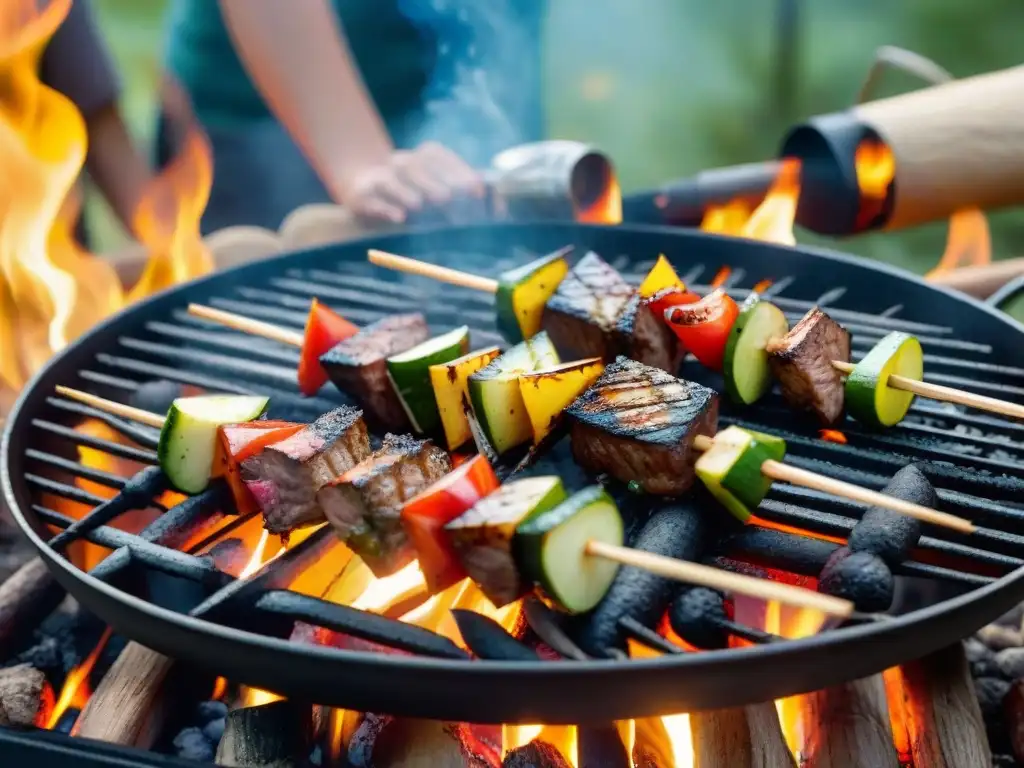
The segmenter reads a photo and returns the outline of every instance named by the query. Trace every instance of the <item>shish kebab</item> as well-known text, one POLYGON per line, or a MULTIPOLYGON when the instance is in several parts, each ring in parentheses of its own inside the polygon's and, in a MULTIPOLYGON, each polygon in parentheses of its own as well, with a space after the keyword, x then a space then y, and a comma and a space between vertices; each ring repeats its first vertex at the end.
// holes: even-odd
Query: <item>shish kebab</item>
MULTIPOLYGON (((388 434, 379 450, 371 452, 359 410, 343 405, 282 441, 294 443, 305 428, 322 436, 331 424, 345 424, 332 443, 343 447, 320 456, 324 466, 337 462, 340 473, 316 494, 327 520, 337 534, 379 577, 395 573, 418 556, 430 589, 438 592, 468 575, 497 607, 509 604, 539 587, 547 598, 569 612, 586 613, 602 600, 621 563, 655 572, 663 577, 817 610, 830 616, 848 617, 854 614, 852 602, 793 586, 623 547, 624 525, 615 501, 599 486, 591 486, 569 496, 558 476, 522 478, 499 484, 484 456, 476 455, 453 470, 448 455, 429 441, 388 434)), ((161 428, 160 455, 184 462, 212 461, 218 446, 225 443, 224 431, 237 419, 247 419, 256 431, 269 398, 222 395, 177 398, 166 418, 62 387, 58 393, 117 415, 161 428)))
POLYGON ((923 355, 918 340, 908 334, 892 333, 884 338, 856 365, 849 360, 849 333, 816 306, 790 331, 785 315, 768 301, 759 301, 756 288, 742 308, 720 288, 702 298, 688 290, 663 255, 637 289, 595 253, 588 253, 570 270, 564 249, 491 279, 377 250, 368 251, 370 263, 497 295, 497 328, 512 341, 546 328, 559 348, 583 348, 586 356, 595 355, 610 360, 620 352, 674 373, 674 355, 660 356, 668 365, 628 352, 628 345, 655 345, 666 351, 665 332, 651 327, 653 318, 664 320, 681 342, 699 361, 724 374, 727 394, 742 404, 754 403, 771 387, 766 362, 779 379, 785 400, 796 407, 812 410, 826 426, 842 416, 844 401, 853 417, 873 427, 891 427, 904 417, 914 395, 1019 418, 1024 418, 1024 405, 923 382, 923 355))
MULTIPOLYGON (((597 357, 563 364, 545 330, 499 354, 496 348, 468 353, 468 328, 463 327, 422 342, 427 326, 421 314, 389 317, 342 341, 320 356, 326 371, 342 391, 354 394, 365 412, 382 408, 381 404, 396 401, 418 433, 430 435, 421 425, 442 423, 449 449, 455 449, 471 438, 470 414, 480 427, 481 439, 498 455, 529 440, 532 431, 535 444, 540 444, 565 414, 570 418, 574 457, 587 471, 609 474, 653 494, 679 495, 692 485, 695 454, 704 453, 696 473, 731 512, 745 522, 776 479, 879 506, 968 533, 975 529, 969 521, 900 501, 854 485, 783 464, 785 444, 780 438, 730 427, 717 435, 717 392, 678 378, 660 369, 622 357, 607 368, 597 357), (623 419, 624 393, 616 390, 628 390, 640 411, 623 419), (657 411, 670 427, 664 429, 650 420, 657 411), (653 454, 661 468, 648 463, 653 454), (598 392, 598 383, 613 378, 598 392), (410 340, 410 328, 419 330, 410 340)), ((217 310, 191 304, 190 313, 245 332, 261 333, 262 324, 217 310)), ((394 418, 395 406, 385 406, 394 418)), ((379 411, 375 423, 384 420, 379 411)))

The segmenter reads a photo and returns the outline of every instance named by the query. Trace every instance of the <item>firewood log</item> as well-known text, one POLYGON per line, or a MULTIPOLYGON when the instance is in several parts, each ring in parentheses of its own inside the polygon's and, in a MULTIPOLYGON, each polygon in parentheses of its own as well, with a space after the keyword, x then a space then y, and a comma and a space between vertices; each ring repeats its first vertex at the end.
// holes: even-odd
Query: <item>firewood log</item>
POLYGON ((807 768, 859 768, 866 765, 875 768, 898 768, 899 762, 893 739, 884 682, 880 674, 868 678, 814 692, 801 697, 804 703, 804 732, 808 736, 801 752, 807 768))
POLYGON ((695 768, 795 768, 795 763, 783 737, 776 710, 772 701, 761 704, 735 708, 694 713, 689 716, 695 768))
POLYGON ((310 707, 286 700, 279 700, 265 705, 235 709, 227 714, 224 733, 218 746, 215 761, 217 765, 238 768, 292 768, 304 764, 311 747, 313 735, 312 711, 310 707))
POLYGON ((28 638, 41 621, 58 607, 66 593, 52 576, 41 558, 35 557, 24 564, 0 585, 0 658, 6 657, 21 643, 28 638))

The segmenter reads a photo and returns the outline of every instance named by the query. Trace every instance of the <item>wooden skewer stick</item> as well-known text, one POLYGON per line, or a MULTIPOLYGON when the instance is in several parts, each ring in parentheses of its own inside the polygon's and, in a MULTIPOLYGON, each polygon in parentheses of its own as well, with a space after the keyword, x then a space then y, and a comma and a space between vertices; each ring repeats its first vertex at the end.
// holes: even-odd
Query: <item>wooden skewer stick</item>
POLYGON ((498 280, 476 275, 445 267, 374 249, 369 249, 368 254, 368 260, 373 264, 397 271, 427 277, 442 282, 483 292, 496 293, 499 286, 498 280))
POLYGON ((163 427, 166 418, 148 411, 112 401, 84 392, 63 386, 57 385, 54 390, 62 396, 71 399, 112 415, 135 421, 151 427, 159 429, 163 427))
POLYGON ((303 334, 284 329, 272 324, 253 319, 240 315, 197 304, 190 303, 187 310, 191 315, 214 322, 229 328, 301 348, 304 342, 303 334))
MULTIPOLYGON (((1009 402, 949 387, 929 383, 897 375, 890 375, 884 385, 897 389, 909 392, 925 398, 954 403, 1010 417, 1024 419, 1024 405, 1009 402)), ((833 367, 847 375, 854 370, 855 364, 841 361, 832 361, 833 367)))
MULTIPOLYGON (((926 507, 852 484, 772 460, 766 460, 761 467, 762 473, 769 478, 809 488, 874 506, 880 507, 930 523, 966 533, 972 533, 977 529, 972 522, 963 518, 926 507)), ((693 446, 700 451, 707 451, 712 447, 714 439, 704 435, 695 436, 693 446)))
POLYGON ((586 549, 587 554, 645 570, 667 578, 732 593, 738 593, 766 600, 774 600, 794 606, 814 609, 835 617, 846 618, 854 612, 854 605, 851 601, 783 583, 735 573, 696 563, 592 540, 587 542, 586 549))

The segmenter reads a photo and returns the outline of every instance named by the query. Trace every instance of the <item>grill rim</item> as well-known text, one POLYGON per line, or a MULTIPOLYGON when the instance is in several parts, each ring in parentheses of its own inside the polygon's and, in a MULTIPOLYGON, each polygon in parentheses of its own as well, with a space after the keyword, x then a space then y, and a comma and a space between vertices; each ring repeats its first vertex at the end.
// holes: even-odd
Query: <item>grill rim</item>
POLYGON ((989 305, 926 282, 896 268, 821 249, 780 246, 654 226, 609 227, 561 223, 437 227, 379 236, 277 256, 170 288, 101 323, 49 361, 25 387, 10 414, 0 445, 0 484, 12 515, 63 587, 122 634, 237 681, 324 704, 417 717, 493 722, 582 723, 742 705, 812 690, 870 674, 937 649, 964 636, 961 627, 978 627, 1024 600, 1024 569, 1008 574, 989 585, 878 625, 845 628, 772 646, 723 650, 631 661, 545 662, 451 661, 418 657, 400 657, 303 645, 190 617, 121 591, 83 572, 49 548, 25 513, 32 501, 27 481, 15 490, 13 476, 25 474, 25 454, 16 455, 13 445, 46 410, 54 381, 72 369, 76 378, 92 359, 120 335, 112 332, 130 315, 142 322, 166 302, 169 309, 236 282, 247 285, 304 265, 314 268, 353 261, 369 247, 416 253, 408 245, 437 234, 450 240, 480 232, 499 241, 521 244, 535 239, 524 234, 542 229, 546 238, 614 254, 598 240, 660 235, 699 254, 702 242, 717 241, 717 247, 775 252, 785 260, 820 258, 917 284, 981 311, 1023 335, 1024 326, 989 305), (459 697, 438 696, 440 686, 461 682, 465 689, 459 697), (788 684, 783 693, 772 668, 781 669, 788 684), (742 694, 734 684, 740 674, 745 678, 742 694), (494 697, 495 685, 505 695, 494 697))

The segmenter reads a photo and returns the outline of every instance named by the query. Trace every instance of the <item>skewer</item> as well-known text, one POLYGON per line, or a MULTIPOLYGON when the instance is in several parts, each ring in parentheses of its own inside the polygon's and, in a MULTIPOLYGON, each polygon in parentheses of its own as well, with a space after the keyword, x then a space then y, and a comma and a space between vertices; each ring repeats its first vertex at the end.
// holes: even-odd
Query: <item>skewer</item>
MULTIPOLYGON (((1024 405, 1009 402, 949 387, 927 383, 897 375, 890 375, 885 384, 895 389, 909 392, 924 398, 953 403, 1010 417, 1024 419, 1024 405)), ((380 250, 370 249, 367 257, 372 264, 397 271, 426 277, 450 284, 491 293, 498 292, 497 280, 436 265, 380 250)), ((855 365, 834 359, 832 366, 846 375, 853 371, 855 365)))
MULTIPOLYGON (((966 533, 973 533, 976 529, 973 523, 963 518, 908 502, 868 489, 775 461, 766 461, 762 467, 763 474, 771 479, 817 490, 854 501, 891 510, 932 524, 966 533)), ((263 328, 271 328, 276 334, 292 334, 272 325, 201 305, 192 304, 188 307, 190 313, 244 332, 261 333, 263 328)), ((697 450, 706 451, 711 447, 713 439, 699 434, 693 443, 697 450)), ((406 257, 394 256, 398 260, 406 257)), ((385 254, 389 259, 393 254, 385 254)), ((439 268, 448 272, 455 271, 439 268)))
POLYGON ((226 327, 300 348, 303 346, 304 339, 302 334, 284 329, 269 323, 264 322, 199 304, 189 303, 187 312, 191 315, 217 323, 226 327))
MULTIPOLYGON (((744 594, 751 597, 778 601, 800 607, 813 608, 829 615, 841 618, 849 617, 855 609, 851 602, 817 593, 803 588, 741 575, 711 567, 591 540, 586 545, 587 554, 654 572, 665 577, 724 591, 744 594)), ((66 398, 85 403, 96 409, 110 412, 128 419, 133 419, 154 427, 161 427, 165 419, 153 413, 121 404, 71 388, 58 386, 56 391, 66 398)))

